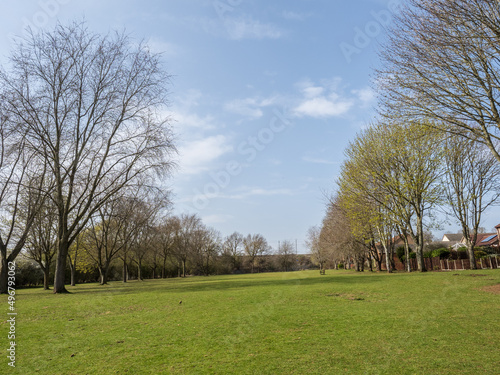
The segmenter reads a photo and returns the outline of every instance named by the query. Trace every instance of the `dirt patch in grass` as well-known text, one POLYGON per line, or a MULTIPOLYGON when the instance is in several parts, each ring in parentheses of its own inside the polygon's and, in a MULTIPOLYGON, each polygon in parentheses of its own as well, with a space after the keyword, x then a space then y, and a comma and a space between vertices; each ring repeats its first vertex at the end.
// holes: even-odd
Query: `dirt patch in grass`
POLYGON ((496 285, 487 286, 482 288, 481 290, 484 291, 495 294, 500 294, 500 284, 496 284, 496 285))
POLYGON ((341 297, 339 298, 355 301, 362 301, 366 299, 363 297, 352 294, 336 293, 334 294, 328 294, 325 296, 330 297, 341 297))

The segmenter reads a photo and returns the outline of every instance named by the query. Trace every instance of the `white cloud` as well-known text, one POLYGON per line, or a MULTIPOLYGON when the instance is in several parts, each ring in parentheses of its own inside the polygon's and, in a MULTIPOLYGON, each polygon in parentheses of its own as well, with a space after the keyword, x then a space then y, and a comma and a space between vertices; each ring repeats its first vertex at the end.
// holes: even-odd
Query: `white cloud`
POLYGON ((336 78, 325 83, 322 86, 316 85, 308 80, 303 81, 298 83, 297 86, 301 89, 303 97, 300 102, 296 107, 294 111, 296 115, 300 117, 305 116, 316 118, 320 118, 337 117, 345 114, 351 109, 354 104, 354 99, 346 97, 344 98, 338 94, 341 79, 336 78))
POLYGON ((252 188, 242 188, 243 191, 240 193, 231 195, 226 197, 227 198, 240 200, 241 199, 246 199, 253 196, 276 196, 281 195, 290 196, 295 195, 293 191, 289 189, 274 189, 252 188))
POLYGON ((210 169, 210 164, 226 153, 233 151, 233 146, 229 144, 227 136, 222 135, 217 135, 198 140, 187 142, 179 147, 179 158, 180 172, 186 174, 195 174, 206 171, 210 169))
POLYGON ((307 116, 317 118, 336 117, 347 113, 353 104, 351 100, 343 100, 338 97, 338 95, 331 95, 327 97, 323 96, 305 100, 295 109, 295 113, 300 116, 307 116))
POLYGON ((175 99, 174 105, 171 111, 167 111, 166 115, 171 118, 175 128, 180 132, 187 128, 195 128, 201 130, 211 130, 217 127, 215 118, 211 115, 200 115, 195 112, 200 100, 203 100, 203 96, 201 91, 196 89, 190 89, 175 99))
POLYGON ((357 90, 352 90, 352 93, 356 95, 358 98, 363 104, 365 106, 372 104, 376 97, 375 93, 371 88, 367 87, 365 87, 365 88, 357 90))
POLYGON ((214 117, 210 115, 200 116, 194 113, 184 113, 179 111, 175 111, 170 114, 170 116, 173 120, 175 127, 178 127, 180 131, 185 128, 197 128, 201 129, 208 130, 216 128, 215 121, 214 117))
POLYGON ((148 40, 147 44, 150 48, 152 52, 157 53, 162 53, 165 57, 170 58, 178 56, 180 53, 180 47, 172 43, 164 41, 158 38, 154 37, 148 40))
POLYGON ((228 222, 234 219, 235 218, 231 215, 223 215, 213 214, 215 215, 211 215, 203 216, 202 219, 203 222, 208 225, 221 224, 228 222))
POLYGON ((261 108, 273 105, 276 101, 274 97, 261 99, 259 98, 254 98, 236 99, 226 103, 224 107, 227 111, 238 114, 243 116, 257 119, 263 116, 263 112, 261 108))

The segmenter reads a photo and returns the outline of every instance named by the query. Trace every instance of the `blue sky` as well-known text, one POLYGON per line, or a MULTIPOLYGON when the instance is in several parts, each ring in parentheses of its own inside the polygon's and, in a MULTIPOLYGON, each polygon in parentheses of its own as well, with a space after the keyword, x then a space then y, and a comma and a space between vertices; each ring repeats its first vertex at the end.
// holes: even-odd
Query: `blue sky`
MULTIPOLYGON (((280 240, 297 240, 299 252, 306 252, 303 242, 308 228, 321 223, 325 208, 324 192, 332 192, 346 145, 375 114, 375 95, 370 88, 372 69, 379 63, 375 48, 384 38, 383 24, 389 22, 398 0, 298 0, 276 1, 250 0, 120 0, 42 0, 20 2, 4 1, 0 6, 2 16, 0 50, 3 62, 9 53, 12 35, 20 35, 28 25, 34 28, 51 27, 59 20, 63 23, 85 18, 92 31, 103 33, 116 29, 124 30, 137 40, 145 39, 154 51, 162 52, 166 69, 171 75, 169 113, 179 148, 178 169, 166 185, 174 191, 174 213, 196 213, 209 225, 228 235, 234 231, 263 234, 275 249, 280 240)), ((498 223, 490 212, 484 224, 488 230, 498 223)), ((434 233, 458 229, 454 224, 434 233)))

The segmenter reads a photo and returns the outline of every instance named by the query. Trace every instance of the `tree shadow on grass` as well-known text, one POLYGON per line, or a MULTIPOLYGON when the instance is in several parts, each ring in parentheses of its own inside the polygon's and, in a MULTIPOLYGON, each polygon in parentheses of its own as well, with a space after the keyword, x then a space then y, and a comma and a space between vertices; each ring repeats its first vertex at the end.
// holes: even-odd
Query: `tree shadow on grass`
POLYGON ((73 295, 91 294, 95 293, 104 294, 132 294, 144 292, 159 292, 166 293, 170 292, 183 293, 209 291, 218 291, 231 290, 260 287, 294 287, 318 285, 351 285, 370 284, 382 282, 385 279, 375 275, 371 276, 367 276, 359 274, 347 275, 337 275, 298 277, 293 273, 278 273, 274 274, 253 274, 257 277, 245 277, 243 280, 240 275, 214 279, 199 277, 180 279, 147 280, 139 282, 133 281, 126 284, 111 283, 105 286, 97 285, 94 286, 86 285, 84 289, 79 290, 76 288, 72 290, 73 295), (259 278, 263 275, 266 276, 274 275, 277 277, 271 278, 259 278))

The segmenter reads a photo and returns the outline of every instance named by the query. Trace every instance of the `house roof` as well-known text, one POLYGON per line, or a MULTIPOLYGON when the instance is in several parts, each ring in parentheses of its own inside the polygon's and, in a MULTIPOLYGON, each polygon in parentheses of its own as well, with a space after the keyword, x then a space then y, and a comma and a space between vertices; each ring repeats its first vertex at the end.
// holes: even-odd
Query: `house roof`
POLYGON ((481 233, 483 234, 478 234, 477 240, 475 246, 490 246, 494 245, 498 246, 499 241, 497 233, 481 233))
POLYGON ((443 237, 443 241, 447 241, 445 240, 445 236, 450 242, 457 242, 461 241, 461 240, 463 236, 462 234, 452 233, 454 234, 444 234, 443 237))

